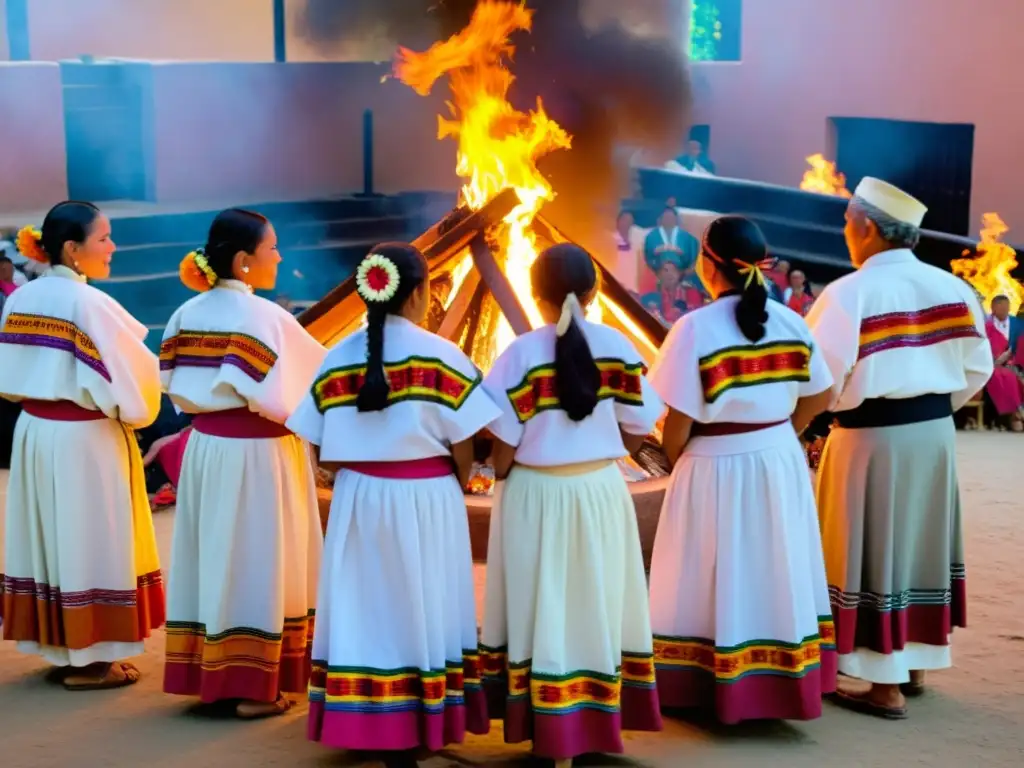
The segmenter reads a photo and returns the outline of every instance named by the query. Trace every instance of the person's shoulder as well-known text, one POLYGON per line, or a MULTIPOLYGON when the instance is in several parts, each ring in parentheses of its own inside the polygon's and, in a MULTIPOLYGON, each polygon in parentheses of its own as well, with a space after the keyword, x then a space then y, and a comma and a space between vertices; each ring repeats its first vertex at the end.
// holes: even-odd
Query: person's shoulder
POLYGON ((620 359, 629 364, 635 363, 641 358, 632 340, 620 330, 609 325, 587 322, 585 326, 585 334, 592 349, 592 353, 595 358, 605 358, 610 357, 620 359))

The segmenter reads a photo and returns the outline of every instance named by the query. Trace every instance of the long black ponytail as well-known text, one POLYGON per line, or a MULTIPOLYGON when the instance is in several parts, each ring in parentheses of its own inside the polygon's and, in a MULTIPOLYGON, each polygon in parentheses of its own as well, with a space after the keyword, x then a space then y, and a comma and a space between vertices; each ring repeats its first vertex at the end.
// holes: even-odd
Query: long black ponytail
POLYGON ((412 245, 401 243, 383 243, 374 247, 358 266, 356 272, 357 291, 367 308, 367 343, 366 374, 356 399, 357 410, 361 412, 381 411, 386 408, 390 391, 390 385, 384 366, 384 327, 388 315, 399 314, 412 294, 428 278, 428 265, 422 253, 412 245))
POLYGON ((601 377, 581 324, 583 320, 582 307, 595 295, 597 286, 597 273, 590 254, 578 246, 571 244, 560 244, 548 248, 539 255, 531 267, 531 281, 535 297, 561 309, 561 317, 556 327, 555 354, 555 371, 556 389, 560 406, 572 421, 579 422, 591 415, 597 406, 601 377))
POLYGON ((767 307, 768 295, 765 275, 762 270, 767 267, 767 241, 757 224, 741 216, 730 215, 720 217, 711 222, 705 230, 701 245, 703 256, 711 260, 730 285, 738 292, 740 297, 735 310, 736 321, 742 334, 750 341, 756 343, 766 335, 765 324, 768 319, 767 307))

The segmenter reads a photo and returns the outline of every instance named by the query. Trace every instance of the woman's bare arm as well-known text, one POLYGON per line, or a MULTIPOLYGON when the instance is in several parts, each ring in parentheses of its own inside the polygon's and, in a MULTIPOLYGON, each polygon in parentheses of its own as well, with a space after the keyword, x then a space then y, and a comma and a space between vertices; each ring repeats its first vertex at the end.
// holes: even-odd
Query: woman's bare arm
POLYGON ((828 389, 820 393, 799 399, 790 420, 798 436, 803 433, 814 419, 828 408, 832 395, 832 390, 828 389))
POLYGON ((472 437, 469 438, 453 445, 451 449, 451 454, 455 465, 456 475, 461 487, 465 488, 469 481, 474 461, 474 441, 472 437))
POLYGON ((515 447, 511 446, 495 437, 493 444, 491 459, 495 474, 496 480, 502 480, 506 478, 513 465, 516 451, 515 447))
POLYGON ((682 453, 689 439, 693 423, 692 418, 674 409, 669 408, 663 431, 663 448, 671 465, 675 465, 682 453))
POLYGON ((626 432, 620 429, 621 436, 625 447, 631 456, 635 456, 639 452, 643 445, 646 438, 644 435, 634 435, 626 432))

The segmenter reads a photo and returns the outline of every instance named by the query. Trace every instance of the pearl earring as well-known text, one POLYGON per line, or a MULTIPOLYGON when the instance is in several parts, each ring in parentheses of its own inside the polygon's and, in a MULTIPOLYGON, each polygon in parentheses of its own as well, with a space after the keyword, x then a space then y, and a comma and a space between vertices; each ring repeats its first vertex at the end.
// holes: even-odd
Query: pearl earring
POLYGON ((241 270, 244 274, 248 274, 250 270, 248 265, 243 265, 241 270))

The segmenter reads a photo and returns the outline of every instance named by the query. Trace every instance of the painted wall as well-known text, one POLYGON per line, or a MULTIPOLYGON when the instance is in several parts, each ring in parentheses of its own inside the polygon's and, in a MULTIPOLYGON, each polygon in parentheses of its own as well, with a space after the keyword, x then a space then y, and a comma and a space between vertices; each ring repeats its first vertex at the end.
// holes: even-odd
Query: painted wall
MULTIPOLYGON (((273 17, 271 0, 29 0, 29 17, 31 54, 34 60, 56 60, 77 57, 82 54, 104 57, 159 59, 238 61, 273 61, 273 17)), ((6 59, 6 37, 0 54, 6 59)))
POLYGON ((156 199, 160 202, 233 199, 249 201, 299 199, 353 192, 362 189, 362 111, 372 108, 375 119, 375 185, 377 192, 390 193, 413 190, 456 190, 454 142, 436 141, 436 114, 444 108, 440 98, 423 98, 395 81, 380 82, 388 67, 371 64, 208 64, 166 63, 152 67, 156 199))
POLYGON ((797 186, 806 167, 805 156, 826 150, 828 116, 872 117, 922 121, 975 123, 976 127, 971 219, 979 224, 983 212, 998 211, 1021 238, 1024 234, 1024 143, 1019 140, 1024 118, 1024 68, 1019 64, 1020 32, 1024 27, 1024 3, 1001 0, 897 0, 773 0, 744 2, 743 62, 693 64, 697 98, 696 122, 711 124, 713 152, 720 174, 797 186))
POLYGON ((0 63, 9 59, 9 46, 7 34, 6 17, 6 0, 0 0, 0 63))
POLYGON ((9 212, 45 209, 66 196, 67 178, 62 93, 59 70, 55 63, 0 63, 0 211, 9 212))

